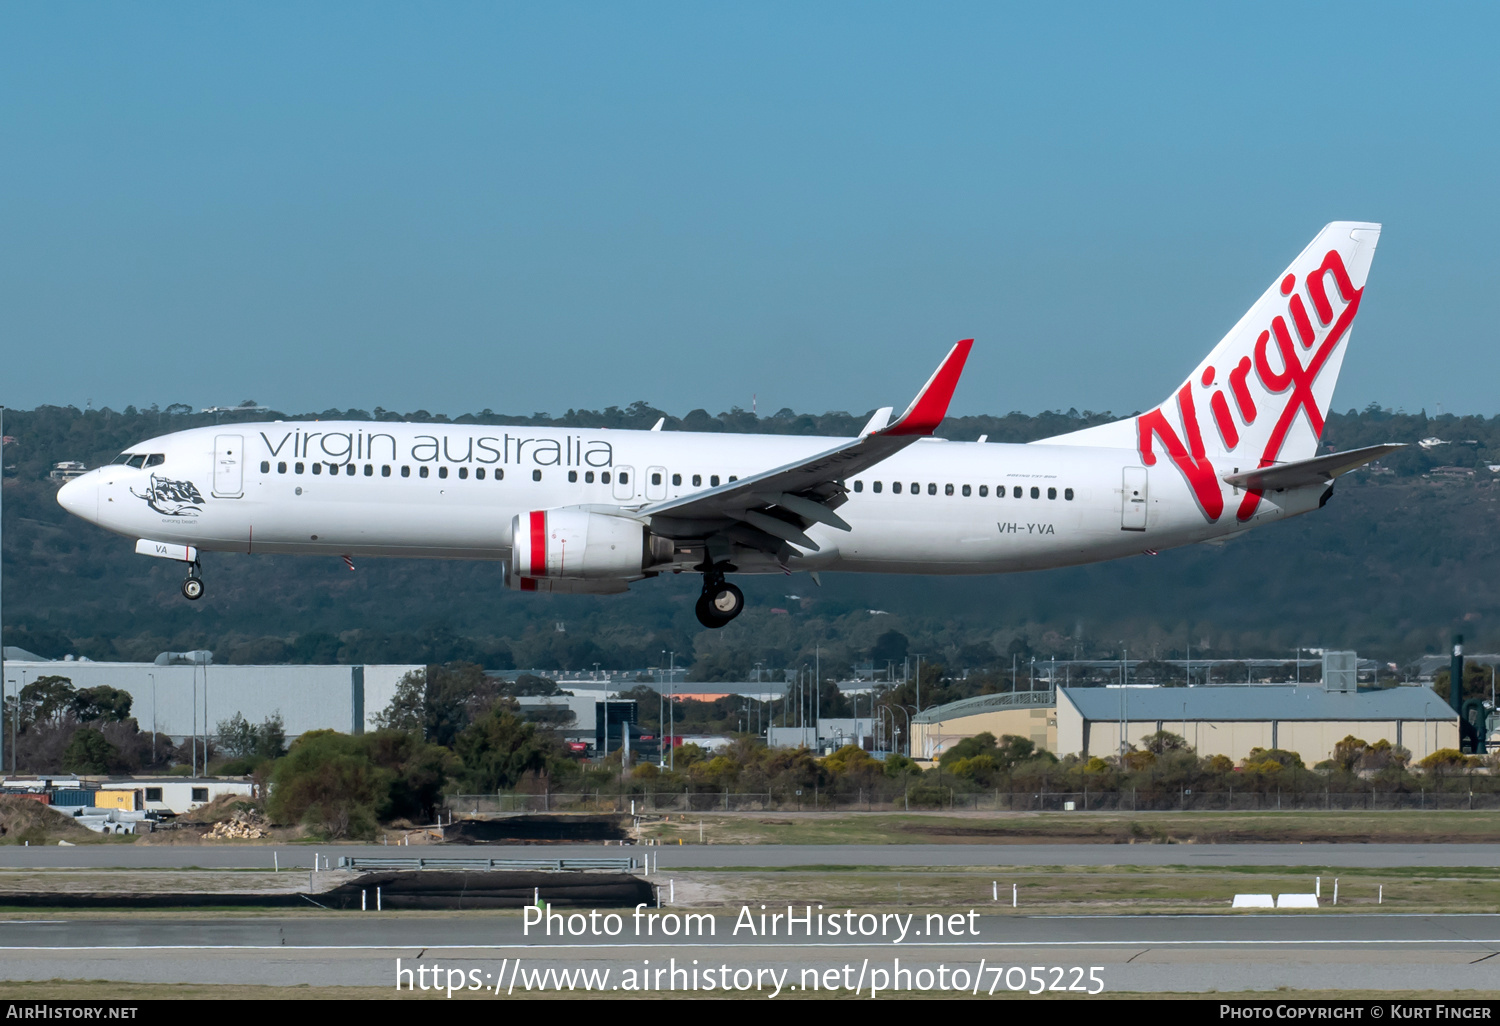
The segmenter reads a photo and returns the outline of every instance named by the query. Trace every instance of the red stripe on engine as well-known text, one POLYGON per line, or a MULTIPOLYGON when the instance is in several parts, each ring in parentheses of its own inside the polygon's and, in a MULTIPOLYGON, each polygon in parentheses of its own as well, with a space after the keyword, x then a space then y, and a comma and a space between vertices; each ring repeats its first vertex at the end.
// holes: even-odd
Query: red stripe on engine
POLYGON ((532 511, 530 515, 530 573, 534 576, 542 577, 546 576, 546 517, 545 511, 532 511))

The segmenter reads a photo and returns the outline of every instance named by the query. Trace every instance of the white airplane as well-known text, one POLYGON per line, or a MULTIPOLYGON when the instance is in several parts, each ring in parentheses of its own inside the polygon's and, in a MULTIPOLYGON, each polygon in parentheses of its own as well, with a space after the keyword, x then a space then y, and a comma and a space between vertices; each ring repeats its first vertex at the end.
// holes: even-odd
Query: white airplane
POLYGON ((990 574, 1091 563, 1215 539, 1313 510, 1329 500, 1335 478, 1399 447, 1385 444, 1319 457, 1319 439, 1380 233, 1379 224, 1338 222, 1326 226, 1166 401, 1140 415, 1027 444, 946 441, 932 436, 947 411, 972 341, 958 342, 901 417, 880 409, 856 438, 580 429, 368 422, 281 421, 199 428, 150 439, 60 488, 59 503, 80 517, 136 540, 136 552, 185 562, 184 597, 202 596, 201 551, 343 556, 386 556, 505 560, 507 585, 522 591, 609 594, 661 573, 697 572, 704 578, 696 615, 708 627, 722 627, 743 611, 744 597, 727 575, 833 571, 928 574, 990 574))

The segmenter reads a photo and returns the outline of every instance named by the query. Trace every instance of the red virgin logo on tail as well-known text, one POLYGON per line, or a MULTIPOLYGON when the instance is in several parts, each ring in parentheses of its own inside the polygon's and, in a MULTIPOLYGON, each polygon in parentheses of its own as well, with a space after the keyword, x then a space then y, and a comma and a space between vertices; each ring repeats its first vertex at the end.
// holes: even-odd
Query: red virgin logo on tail
MULTIPOLYGON (((1288 274, 1281 283, 1281 295, 1289 297, 1286 314, 1273 317, 1270 327, 1262 331, 1253 346, 1253 358, 1243 355, 1227 376, 1228 391, 1242 424, 1248 428, 1261 415, 1248 384, 1251 371, 1267 396, 1286 396, 1259 457, 1258 468, 1276 464, 1288 433, 1299 412, 1304 413, 1316 438, 1320 436, 1325 422, 1312 388, 1357 313, 1363 289, 1355 289, 1339 253, 1331 249, 1304 285, 1322 329, 1328 330, 1321 342, 1300 294, 1294 294, 1296 275, 1288 274), (1330 275, 1344 305, 1336 318, 1326 287, 1330 275), (1274 339, 1280 369, 1273 368, 1269 348, 1274 339), (1299 354, 1299 345, 1309 356, 1304 364, 1299 354)), ((1180 438, 1160 406, 1137 418, 1139 455, 1146 466, 1156 465, 1154 443, 1158 440, 1189 485, 1206 518, 1213 523, 1224 513, 1222 484, 1206 452, 1191 379, 1177 393, 1178 413, 1186 439, 1180 438)), ((1201 388, 1214 388, 1208 407, 1225 451, 1234 452, 1242 434, 1223 387, 1215 388, 1216 370, 1210 365, 1200 377, 1201 388)), ((1259 491, 1247 491, 1236 515, 1241 522, 1250 519, 1262 498, 1259 491)))

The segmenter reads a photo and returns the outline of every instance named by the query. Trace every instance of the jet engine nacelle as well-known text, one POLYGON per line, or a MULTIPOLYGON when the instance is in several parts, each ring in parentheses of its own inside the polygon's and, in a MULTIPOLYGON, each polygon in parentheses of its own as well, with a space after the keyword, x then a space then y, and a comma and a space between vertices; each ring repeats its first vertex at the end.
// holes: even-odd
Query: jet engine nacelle
POLYGON ((513 572, 523 578, 592 580, 609 579, 639 579, 652 564, 671 558, 671 542, 650 535, 644 524, 637 520, 583 509, 535 510, 515 516, 513 524, 513 572), (665 557, 655 550, 664 547, 665 557))

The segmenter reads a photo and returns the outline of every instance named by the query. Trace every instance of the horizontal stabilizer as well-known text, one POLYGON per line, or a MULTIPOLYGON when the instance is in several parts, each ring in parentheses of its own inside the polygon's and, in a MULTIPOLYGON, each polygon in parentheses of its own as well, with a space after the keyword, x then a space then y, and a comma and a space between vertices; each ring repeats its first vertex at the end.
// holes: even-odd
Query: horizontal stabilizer
POLYGON ((1398 443, 1389 443, 1336 453, 1299 461, 1271 466, 1224 476, 1223 480, 1232 486, 1254 492, 1277 491, 1325 483, 1406 446, 1398 443))

